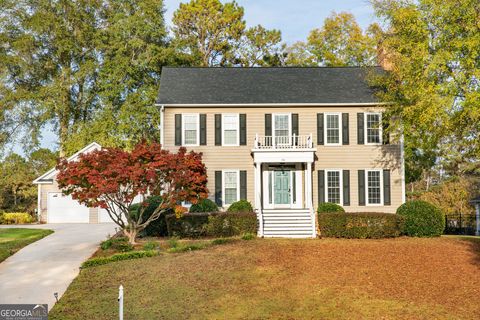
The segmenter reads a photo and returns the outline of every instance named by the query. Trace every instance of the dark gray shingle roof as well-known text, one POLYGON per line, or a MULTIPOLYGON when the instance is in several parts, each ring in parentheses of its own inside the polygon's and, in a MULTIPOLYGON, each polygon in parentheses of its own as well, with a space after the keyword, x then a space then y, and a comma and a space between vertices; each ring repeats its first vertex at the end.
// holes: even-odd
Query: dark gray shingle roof
POLYGON ((368 103, 377 102, 374 96, 372 88, 369 87, 365 78, 370 71, 379 71, 379 68, 342 67, 334 68, 315 67, 257 68, 200 68, 178 67, 164 67, 162 71, 159 94, 157 104, 252 104, 261 103, 266 104, 273 103, 368 103))

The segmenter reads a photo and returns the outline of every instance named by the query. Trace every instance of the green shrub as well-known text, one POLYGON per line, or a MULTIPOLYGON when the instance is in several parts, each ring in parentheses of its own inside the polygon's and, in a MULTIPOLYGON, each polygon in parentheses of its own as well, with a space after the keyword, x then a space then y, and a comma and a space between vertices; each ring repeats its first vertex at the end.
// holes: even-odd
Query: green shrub
POLYGON ((215 202, 209 199, 202 199, 196 204, 194 204, 190 207, 189 212, 192 213, 201 213, 216 212, 218 211, 218 207, 215 202))
POLYGON ((252 205, 249 201, 243 199, 233 203, 228 207, 227 211, 230 212, 252 212, 254 211, 252 205))
POLYGON ((209 236, 221 237, 225 237, 238 236, 245 233, 257 233, 257 218, 255 213, 251 212, 239 212, 235 213, 223 212, 211 215, 208 219, 208 223, 206 227, 206 231, 209 236))
POLYGON ((178 238, 174 237, 173 237, 168 240, 168 244, 170 248, 175 248, 179 246, 179 243, 178 238))
POLYGON ((126 252, 130 251, 134 249, 133 247, 128 241, 127 237, 113 237, 111 238, 106 240, 101 243, 100 246, 102 250, 112 249, 117 251, 126 252))
POLYGON ((320 203, 317 209, 317 213, 326 213, 341 212, 345 212, 344 208, 338 204, 326 202, 326 203, 320 203))
POLYGON ((134 251, 125 253, 121 253, 115 254, 109 257, 105 257, 93 258, 86 261, 82 263, 81 268, 86 268, 105 264, 118 261, 136 259, 146 257, 152 257, 158 255, 158 251, 150 250, 152 251, 134 251))
POLYGON ((186 213, 178 217, 174 214, 170 214, 166 216, 168 234, 170 237, 191 238, 196 238, 201 237, 206 235, 206 227, 210 213, 186 213))
POLYGON ((180 245, 176 247, 168 249, 167 251, 170 253, 176 253, 190 251, 200 250, 205 248, 206 246, 207 248, 207 244, 203 243, 193 243, 195 244, 190 244, 180 245))
POLYGON ((256 238, 256 235, 253 233, 246 233, 244 234, 243 234, 241 238, 243 239, 241 240, 252 240, 256 238))
MULTIPOLYGON (((168 214, 172 214, 174 210, 170 209, 163 213, 155 220, 149 223, 145 229, 140 232, 140 236, 144 237, 149 236, 163 237, 168 235, 167 224, 166 226, 165 216, 168 214)), ((146 199, 147 206, 144 211, 142 221, 146 221, 158 207, 163 201, 161 197, 157 196, 152 196, 146 199)), ((130 206, 129 211, 130 216, 137 217, 141 204, 137 203, 130 206)))
POLYGON ((427 202, 420 200, 415 200, 404 203, 397 210, 397 214, 405 218, 405 224, 404 233, 409 236, 422 237, 440 236, 443 232, 445 227, 445 219, 441 210, 435 206, 427 202))
POLYGON ((11 212, 9 213, 3 213, 2 222, 2 223, 7 224, 26 224, 31 223, 35 220, 33 218, 30 214, 23 212, 11 212))
POLYGON ((154 250, 158 248, 158 243, 154 241, 150 241, 146 242, 143 246, 143 250, 147 251, 154 250))
POLYGON ((397 237, 402 234, 404 223, 404 218, 396 214, 380 213, 323 213, 318 215, 318 222, 321 236, 327 237, 348 238, 358 238, 362 239, 371 238, 382 238, 397 237))

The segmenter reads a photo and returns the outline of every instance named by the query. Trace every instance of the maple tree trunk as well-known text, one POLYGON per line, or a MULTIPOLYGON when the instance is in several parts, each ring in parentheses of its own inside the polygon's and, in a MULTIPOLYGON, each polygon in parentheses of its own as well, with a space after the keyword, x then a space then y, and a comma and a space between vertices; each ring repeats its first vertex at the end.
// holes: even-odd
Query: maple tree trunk
POLYGON ((123 230, 124 234, 128 237, 128 240, 131 245, 135 245, 136 243, 136 241, 135 241, 138 234, 138 232, 137 228, 134 227, 129 225, 126 229, 123 230))

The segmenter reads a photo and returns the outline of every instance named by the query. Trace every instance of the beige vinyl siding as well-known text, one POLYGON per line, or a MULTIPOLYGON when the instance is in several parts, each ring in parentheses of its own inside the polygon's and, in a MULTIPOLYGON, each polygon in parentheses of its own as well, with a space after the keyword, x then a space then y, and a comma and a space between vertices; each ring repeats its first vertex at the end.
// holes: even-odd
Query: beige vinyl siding
POLYGON ((331 107, 209 107, 202 106, 198 108, 186 107, 170 107, 166 106, 164 117, 164 143, 167 150, 175 151, 179 147, 174 145, 175 131, 174 115, 184 113, 202 113, 207 115, 207 145, 188 148, 203 153, 203 160, 207 167, 207 173, 209 178, 208 187, 210 191, 210 197, 214 198, 214 174, 215 170, 231 169, 247 170, 247 199, 254 204, 254 171, 253 158, 251 154, 254 142, 255 134, 264 135, 265 113, 299 113, 299 135, 305 135, 312 134, 314 146, 317 150, 315 154, 316 158, 313 168, 313 201, 316 209, 318 200, 317 170, 330 169, 337 169, 350 170, 350 187, 351 205, 344 208, 348 211, 353 212, 380 211, 385 212, 394 212, 402 201, 402 186, 400 148, 399 144, 373 146, 367 145, 357 145, 357 112, 381 112, 384 108, 376 107, 341 107, 337 106, 331 107), (391 169, 391 206, 358 206, 358 170, 373 169, 387 169, 391 169), (247 146, 215 146, 215 136, 214 115, 224 113, 247 113, 247 146), (317 113, 326 113, 335 112, 349 113, 349 145, 335 146, 329 146, 317 145, 317 113))

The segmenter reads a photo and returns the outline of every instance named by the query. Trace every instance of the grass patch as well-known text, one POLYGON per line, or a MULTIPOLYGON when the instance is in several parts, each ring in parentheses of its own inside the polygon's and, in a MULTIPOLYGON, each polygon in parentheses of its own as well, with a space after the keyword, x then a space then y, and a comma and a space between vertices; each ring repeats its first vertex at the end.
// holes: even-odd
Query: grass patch
MULTIPOLYGON (((134 319, 480 319, 480 310, 476 298, 480 284, 478 273, 480 265, 480 251, 472 242, 459 238, 442 237, 433 239, 417 238, 402 238, 375 240, 312 239, 269 239, 235 242, 222 246, 210 246, 208 250, 195 251, 188 254, 166 254, 148 259, 130 260, 83 270, 49 314, 50 319, 113 319, 118 317, 116 300, 120 283, 125 287, 125 318, 134 319)), ((179 242, 176 247, 182 247, 185 243, 179 242)))
POLYGON ((44 229, 13 228, 9 228, 3 229, 3 227, 0 231, 0 262, 1 262, 22 248, 54 232, 52 230, 44 229))
POLYGON ((150 250, 148 251, 134 251, 122 253, 118 253, 107 257, 103 257, 93 258, 86 261, 82 263, 81 267, 82 269, 90 267, 102 265, 117 261, 137 259, 147 257, 151 257, 155 256, 159 254, 159 252, 155 250, 150 250))

